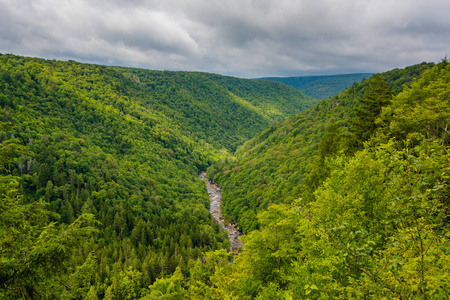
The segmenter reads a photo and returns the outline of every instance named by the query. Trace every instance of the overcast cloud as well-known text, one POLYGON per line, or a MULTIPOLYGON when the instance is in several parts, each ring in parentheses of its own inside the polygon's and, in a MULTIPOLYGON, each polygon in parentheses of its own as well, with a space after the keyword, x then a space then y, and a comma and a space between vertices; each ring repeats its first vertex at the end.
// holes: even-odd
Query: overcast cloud
POLYGON ((243 0, 12 0, 0 0, 0 53, 12 53, 22 55, 64 60, 71 59, 84 62, 147 68, 152 69, 202 71, 245 77, 311 75, 383 71, 426 61, 438 61, 450 53, 450 1, 446 0, 243 0))

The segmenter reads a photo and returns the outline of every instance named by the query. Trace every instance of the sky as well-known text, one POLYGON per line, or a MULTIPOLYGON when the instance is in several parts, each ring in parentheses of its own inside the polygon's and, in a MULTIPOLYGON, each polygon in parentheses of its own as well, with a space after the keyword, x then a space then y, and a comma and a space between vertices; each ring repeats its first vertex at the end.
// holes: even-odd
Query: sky
POLYGON ((196 0, 0 0, 0 52, 51 59, 66 60, 72 59, 81 62, 162 70, 202 71, 247 78, 274 76, 326 75, 365 72, 380 72, 423 62, 438 62, 450 53, 450 0, 196 0))

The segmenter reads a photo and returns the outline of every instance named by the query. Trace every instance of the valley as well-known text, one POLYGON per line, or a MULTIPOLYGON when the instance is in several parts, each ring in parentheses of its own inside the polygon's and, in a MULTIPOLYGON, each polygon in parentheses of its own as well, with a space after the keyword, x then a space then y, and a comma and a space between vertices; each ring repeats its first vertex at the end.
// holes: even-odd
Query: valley
POLYGON ((450 292, 449 216, 450 136, 448 129, 450 117, 450 65, 446 59, 437 64, 423 63, 374 75, 350 86, 341 93, 320 101, 280 82, 244 79, 199 72, 157 71, 42 59, 1 54, 0 63, 0 299, 357 299, 361 298, 444 299, 450 292))

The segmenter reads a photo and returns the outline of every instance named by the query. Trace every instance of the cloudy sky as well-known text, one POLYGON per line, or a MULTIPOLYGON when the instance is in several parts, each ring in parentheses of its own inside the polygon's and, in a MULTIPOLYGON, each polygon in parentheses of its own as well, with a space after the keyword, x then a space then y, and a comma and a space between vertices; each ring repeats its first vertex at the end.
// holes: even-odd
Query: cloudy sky
POLYGON ((390 69, 427 61, 437 62, 450 53, 450 0, 444 0, 99 0, 0 0, 0 53, 11 53, 28 56, 114 65, 140 67, 148 69, 202 71, 244 77, 311 75, 385 71, 390 69))

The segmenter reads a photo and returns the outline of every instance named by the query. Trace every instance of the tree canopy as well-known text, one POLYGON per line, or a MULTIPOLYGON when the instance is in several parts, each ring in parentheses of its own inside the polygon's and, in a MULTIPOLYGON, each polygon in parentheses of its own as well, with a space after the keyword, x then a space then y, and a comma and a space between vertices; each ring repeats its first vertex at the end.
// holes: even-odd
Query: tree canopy
POLYGON ((197 177, 198 172, 268 125, 308 107, 315 100, 283 84, 246 80, 203 73, 167 72, 84 64, 72 61, 64 62, 0 54, 0 189, 1 193, 0 272, 0 298, 41 298, 78 299, 85 297, 114 299, 137 298, 151 292, 148 287, 157 280, 175 272, 177 268, 186 274, 190 260, 200 259, 206 251, 229 248, 227 235, 208 213, 209 201, 205 186, 197 177))
POLYGON ((365 298, 388 299, 445 299, 450 292, 449 180, 450 176, 449 96, 450 66, 445 60, 435 66, 425 63, 376 75, 310 107, 316 101, 281 83, 247 80, 203 73, 154 71, 45 60, 0 54, 0 299, 352 299, 365 298), (226 232, 210 216, 207 190, 197 174, 207 168, 207 175, 223 186, 223 214, 228 221, 236 221, 245 233, 243 250, 233 256, 226 232))

